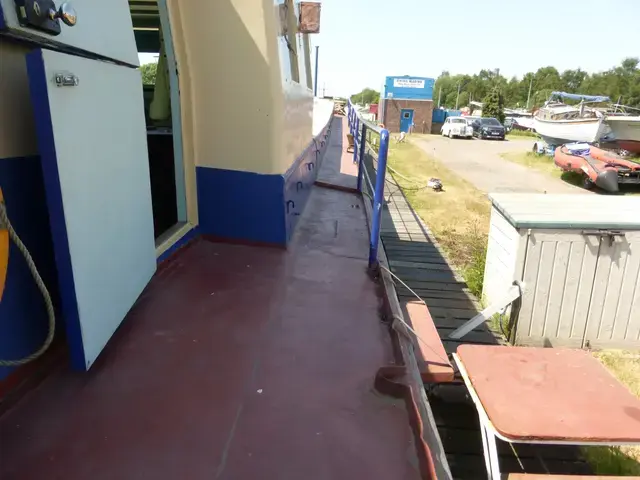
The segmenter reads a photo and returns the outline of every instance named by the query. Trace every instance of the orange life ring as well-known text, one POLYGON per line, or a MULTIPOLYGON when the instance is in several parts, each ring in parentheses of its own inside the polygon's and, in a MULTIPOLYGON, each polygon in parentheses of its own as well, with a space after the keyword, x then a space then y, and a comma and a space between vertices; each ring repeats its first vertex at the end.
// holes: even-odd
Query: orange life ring
MULTIPOLYGON (((7 273, 9 256, 9 235, 7 230, 3 228, 0 228, 0 299, 1 301, 5 285, 7 273)), ((0 202, 4 202, 4 200, 1 188, 0 189, 0 202)))

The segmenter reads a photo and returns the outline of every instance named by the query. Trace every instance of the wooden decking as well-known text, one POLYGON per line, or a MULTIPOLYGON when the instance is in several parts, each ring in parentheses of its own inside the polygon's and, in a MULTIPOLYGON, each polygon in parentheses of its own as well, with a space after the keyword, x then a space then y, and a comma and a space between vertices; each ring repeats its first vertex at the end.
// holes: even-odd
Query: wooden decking
MULTIPOLYGON (((381 229, 381 237, 392 272, 426 302, 446 351, 451 355, 460 343, 489 344, 504 344, 500 334, 490 330, 486 324, 475 329, 459 341, 447 339, 450 332, 479 312, 479 302, 471 293, 460 274, 453 268, 425 223, 417 216, 392 178, 388 176, 385 191, 386 204, 384 208, 381 229)), ((461 480, 478 480, 485 477, 484 458, 477 414, 464 385, 460 382, 429 389, 428 396, 453 476, 461 480)), ((505 443, 499 442, 500 461, 504 472, 525 473, 587 474, 592 473, 576 447, 540 446, 517 446, 514 451, 505 443)), ((400 283, 395 283, 400 304, 415 300, 416 296, 400 283)), ((367 156, 367 170, 371 179, 376 179, 371 157, 367 156)))

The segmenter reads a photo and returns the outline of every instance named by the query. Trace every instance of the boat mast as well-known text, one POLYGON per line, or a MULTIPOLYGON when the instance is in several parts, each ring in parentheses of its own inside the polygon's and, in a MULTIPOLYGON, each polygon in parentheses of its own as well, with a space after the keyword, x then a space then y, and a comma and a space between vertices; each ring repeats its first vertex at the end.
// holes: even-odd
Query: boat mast
POLYGON ((531 95, 533 79, 533 76, 532 76, 530 81, 530 85, 528 95, 526 107, 527 111, 529 108, 529 104, 531 95))

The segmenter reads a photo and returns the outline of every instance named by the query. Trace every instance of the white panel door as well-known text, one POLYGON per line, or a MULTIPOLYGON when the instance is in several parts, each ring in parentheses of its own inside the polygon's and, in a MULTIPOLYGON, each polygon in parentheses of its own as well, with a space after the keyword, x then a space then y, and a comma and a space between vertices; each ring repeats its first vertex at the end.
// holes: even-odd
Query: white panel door
POLYGON ((47 50, 37 50, 27 55, 27 66, 46 190, 63 311, 73 363, 76 368, 89 369, 154 274, 156 264, 146 133, 141 77, 139 71, 135 69, 47 50), (57 86, 60 77, 68 86, 57 86))
POLYGON ((0 0, 0 31, 4 31, 12 36, 31 40, 44 45, 62 48, 69 47, 137 66, 139 62, 128 1, 124 0, 70 0, 66 2, 59 0, 0 0), (68 26, 59 19, 51 20, 48 15, 49 10, 58 10, 64 4, 67 9, 72 8, 78 16, 75 26, 68 26))

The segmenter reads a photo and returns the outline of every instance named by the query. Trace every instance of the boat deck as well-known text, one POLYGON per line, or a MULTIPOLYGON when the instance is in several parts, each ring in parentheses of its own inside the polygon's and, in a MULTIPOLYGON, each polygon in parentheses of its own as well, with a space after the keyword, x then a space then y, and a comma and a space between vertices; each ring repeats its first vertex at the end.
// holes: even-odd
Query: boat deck
MULTIPOLYGON (((372 387, 377 369, 394 361, 388 329, 380 320, 376 286, 367 275, 368 237, 364 210, 357 195, 315 186, 289 250, 221 244, 198 240, 178 253, 155 277, 89 374, 64 369, 56 371, 0 418, 0 478, 25 480, 46 478, 81 479, 259 479, 290 480, 421 479, 405 402, 378 395, 372 387)), ((341 148, 330 148, 323 163, 338 170, 349 163, 341 148)), ((331 134, 334 145, 342 142, 342 132, 331 134)))

